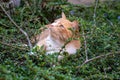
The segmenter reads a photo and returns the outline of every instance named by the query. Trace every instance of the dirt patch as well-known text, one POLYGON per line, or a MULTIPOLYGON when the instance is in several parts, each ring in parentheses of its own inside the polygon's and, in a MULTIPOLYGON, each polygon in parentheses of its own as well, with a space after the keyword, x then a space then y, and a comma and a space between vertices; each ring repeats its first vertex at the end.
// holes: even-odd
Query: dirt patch
MULTIPOLYGON (((94 4, 95 0, 69 0, 67 1, 73 4, 79 4, 89 6, 93 4, 94 4)), ((107 0, 105 0, 98 0, 102 2, 105 1, 107 0)))

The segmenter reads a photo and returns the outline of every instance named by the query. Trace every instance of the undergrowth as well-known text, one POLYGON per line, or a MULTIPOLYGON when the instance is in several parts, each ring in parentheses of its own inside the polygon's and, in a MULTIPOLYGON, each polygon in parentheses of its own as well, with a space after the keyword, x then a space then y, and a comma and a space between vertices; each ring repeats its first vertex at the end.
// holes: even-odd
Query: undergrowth
POLYGON ((44 25, 52 22, 56 19, 60 17, 62 11, 66 14, 67 18, 71 20, 71 21, 75 20, 79 21, 80 33, 80 38, 82 45, 82 47, 77 51, 76 55, 68 56, 67 56, 62 60, 59 63, 56 58, 57 54, 46 56, 44 51, 39 51, 33 56, 28 54, 30 50, 26 47, 21 45, 26 44, 27 44, 27 42, 26 38, 9 20, 6 15, 0 17, 0 80, 119 80, 120 78, 120 54, 114 54, 110 56, 106 56, 89 62, 81 66, 84 62, 86 58, 86 52, 84 51, 87 51, 88 57, 90 59, 100 55, 104 55, 110 53, 115 53, 116 51, 120 51, 120 1, 116 1, 110 2, 109 1, 102 3, 98 3, 95 7, 95 5, 88 7, 83 6, 79 5, 73 5, 61 0, 52 0, 51 2, 47 1, 45 2, 41 0, 22 0, 22 5, 18 8, 15 9, 15 11, 14 15, 11 15, 12 19, 24 30, 28 33, 29 37, 32 38, 32 36, 42 32, 38 29, 44 27, 44 25), (85 36, 85 40, 84 38, 83 36, 85 36), (84 47, 87 46, 87 48, 84 47), (96 6, 96 11, 95 9, 96 6), (96 16, 93 15, 95 14, 96 16), (85 43, 86 40, 86 45, 85 43))

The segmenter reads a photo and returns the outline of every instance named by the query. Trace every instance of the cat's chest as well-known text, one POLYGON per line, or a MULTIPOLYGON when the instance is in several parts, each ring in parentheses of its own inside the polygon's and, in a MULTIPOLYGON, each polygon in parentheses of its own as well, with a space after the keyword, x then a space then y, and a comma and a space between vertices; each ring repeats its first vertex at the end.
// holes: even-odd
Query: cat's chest
POLYGON ((49 36, 45 39, 46 44, 46 48, 47 54, 51 54, 57 52, 59 52, 62 45, 60 42, 55 40, 49 36))

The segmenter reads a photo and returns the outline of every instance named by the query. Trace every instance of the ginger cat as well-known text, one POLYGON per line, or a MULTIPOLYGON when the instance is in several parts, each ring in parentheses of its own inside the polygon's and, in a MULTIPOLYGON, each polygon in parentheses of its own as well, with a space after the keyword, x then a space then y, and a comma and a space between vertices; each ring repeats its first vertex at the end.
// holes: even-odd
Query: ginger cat
POLYGON ((69 42, 66 45, 66 41, 70 38, 79 38, 78 33, 79 35, 78 23, 79 22, 75 21, 72 22, 68 20, 67 19, 64 13, 62 13, 62 18, 60 18, 54 21, 53 23, 46 25, 47 29, 46 29, 42 32, 40 33, 42 34, 37 35, 36 38, 37 41, 36 46, 40 46, 39 47, 43 46, 45 51, 46 51, 46 54, 51 54, 56 52, 60 52, 63 46, 65 45, 65 46, 64 50, 61 51, 64 52, 62 51, 68 52, 68 54, 75 54, 78 48, 79 49, 81 47, 80 40, 74 40, 74 39, 69 42), (71 28, 72 30, 69 29, 71 28))

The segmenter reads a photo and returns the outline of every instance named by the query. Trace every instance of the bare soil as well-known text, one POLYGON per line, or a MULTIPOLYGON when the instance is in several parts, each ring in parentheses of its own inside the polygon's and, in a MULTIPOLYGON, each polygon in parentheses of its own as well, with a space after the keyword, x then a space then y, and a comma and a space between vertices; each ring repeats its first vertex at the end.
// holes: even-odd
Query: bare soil
MULTIPOLYGON (((89 6, 93 4, 94 4, 95 0, 69 0, 67 1, 73 4, 79 4, 89 6)), ((100 0, 102 2, 106 0, 100 0)))

